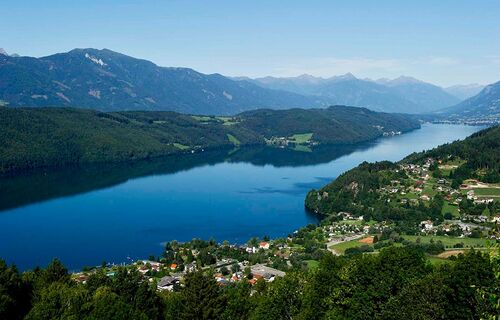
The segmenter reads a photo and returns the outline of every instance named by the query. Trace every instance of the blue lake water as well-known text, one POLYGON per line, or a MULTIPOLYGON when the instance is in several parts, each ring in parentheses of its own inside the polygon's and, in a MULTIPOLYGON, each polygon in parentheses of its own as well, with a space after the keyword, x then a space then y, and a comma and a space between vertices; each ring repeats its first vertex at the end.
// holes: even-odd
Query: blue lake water
POLYGON ((118 263, 127 261, 127 256, 133 259, 162 254, 162 242, 173 240, 185 241, 195 238, 225 240, 241 243, 254 236, 285 236, 304 225, 317 222, 317 218, 304 210, 304 197, 310 189, 320 187, 343 172, 365 161, 398 160, 413 152, 431 148, 444 143, 463 138, 482 128, 469 126, 426 124, 420 129, 398 136, 379 139, 373 142, 352 146, 339 146, 321 147, 311 153, 271 148, 249 148, 238 150, 223 150, 136 163, 38 172, 30 175, 0 179, 0 257, 22 269, 45 265, 56 256, 70 269, 99 264, 104 261, 118 263))

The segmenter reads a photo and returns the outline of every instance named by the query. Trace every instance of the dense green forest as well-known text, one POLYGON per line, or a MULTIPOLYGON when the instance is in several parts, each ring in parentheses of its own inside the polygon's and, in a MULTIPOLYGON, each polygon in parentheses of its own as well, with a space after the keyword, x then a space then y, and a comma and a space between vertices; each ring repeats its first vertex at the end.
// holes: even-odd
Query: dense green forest
POLYGON ((380 136, 382 132, 405 132, 419 127, 415 120, 406 115, 379 113, 364 108, 337 106, 324 109, 307 109, 273 110, 265 109, 245 112, 240 115, 246 128, 259 133, 266 137, 277 136, 287 136, 294 133, 313 133, 313 140, 323 143, 355 143, 373 139, 380 136))
POLYGON ((22 273, 0 261, 0 318, 5 319, 273 319, 475 319, 484 318, 495 319, 500 309, 498 305, 500 263, 497 257, 474 251, 456 257, 452 262, 437 267, 430 264, 420 249, 407 247, 390 247, 375 255, 334 256, 330 253, 324 256, 315 270, 294 269, 284 277, 268 283, 260 279, 253 287, 245 281, 223 286, 218 285, 211 274, 199 270, 186 275, 183 286, 179 286, 172 292, 167 291, 157 292, 154 284, 148 283, 136 269, 119 268, 112 276, 99 270, 91 275, 85 284, 73 282, 64 266, 56 259, 46 268, 22 273))
POLYGON ((197 152, 207 149, 262 144, 268 139, 277 136, 287 137, 296 134, 311 133, 313 140, 323 144, 354 143, 370 140, 380 136, 386 131, 406 131, 420 127, 418 123, 405 116, 372 112, 366 109, 339 106, 324 109, 272 111, 268 110, 245 113, 233 117, 193 116, 170 112, 156 112, 138 111, 105 113, 97 111, 68 108, 14 108, 0 107, 0 173, 46 166, 62 166, 83 163, 138 160, 179 153, 197 152))
POLYGON ((458 159, 463 159, 467 161, 454 172, 453 178, 460 182, 465 178, 473 177, 477 178, 479 177, 486 182, 496 182, 500 181, 500 126, 495 126, 475 133, 463 141, 457 141, 443 145, 437 148, 431 150, 418 153, 414 153, 405 158, 403 162, 420 162, 429 157, 451 160, 458 159))

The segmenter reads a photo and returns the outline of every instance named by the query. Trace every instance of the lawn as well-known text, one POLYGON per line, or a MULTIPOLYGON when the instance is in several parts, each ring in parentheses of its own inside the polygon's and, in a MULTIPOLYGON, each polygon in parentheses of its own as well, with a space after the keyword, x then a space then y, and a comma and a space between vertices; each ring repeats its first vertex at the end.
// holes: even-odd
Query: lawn
POLYGON ((296 144, 303 144, 308 142, 312 137, 313 133, 306 133, 302 134, 295 134, 290 137, 296 144))
POLYGON ((432 265, 437 266, 447 263, 451 262, 451 260, 447 259, 445 259, 433 256, 428 256, 427 259, 432 265))
POLYGON ((443 176, 445 177, 449 177, 451 172, 454 169, 447 169, 443 168, 442 170, 440 167, 440 170, 443 176))
POLYGON ((316 270, 319 266, 319 261, 315 260, 305 260, 306 264, 307 262, 307 267, 312 270, 316 270))
POLYGON ((451 205, 449 202, 445 201, 443 206, 442 209, 442 214, 449 212, 456 218, 459 218, 460 216, 457 205, 451 205))
POLYGON ((429 243, 432 238, 435 241, 440 241, 446 246, 451 247, 455 244, 459 243, 463 243, 465 247, 485 247, 489 241, 487 239, 473 238, 462 238, 443 236, 423 236, 403 235, 402 237, 407 240, 414 242, 419 238, 421 243, 429 243))

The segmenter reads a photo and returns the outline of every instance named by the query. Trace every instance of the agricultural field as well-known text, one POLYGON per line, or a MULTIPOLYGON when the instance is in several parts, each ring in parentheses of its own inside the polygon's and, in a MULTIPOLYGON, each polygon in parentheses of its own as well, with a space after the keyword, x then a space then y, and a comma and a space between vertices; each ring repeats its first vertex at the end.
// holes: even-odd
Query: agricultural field
POLYGON ((227 134, 227 136, 230 142, 234 144, 235 146, 239 146, 241 143, 236 137, 231 134, 227 134))
POLYGON ((401 236, 406 240, 413 242, 416 242, 419 237, 421 243, 429 243, 432 238, 434 242, 441 241, 445 247, 453 247, 454 244, 463 243, 466 248, 475 247, 486 247, 488 243, 488 239, 474 238, 469 238, 465 237, 463 238, 444 236, 422 236, 406 235, 401 236))
POLYGON ((303 144, 308 143, 311 139, 313 135, 313 133, 305 133, 303 134, 295 134, 290 137, 290 141, 291 140, 297 144, 303 144))
POLYGON ((363 239, 362 237, 361 239, 357 239, 349 241, 343 242, 330 246, 330 248, 336 251, 337 253, 342 254, 344 253, 346 249, 358 247, 365 245, 367 244, 359 241, 363 239))
POLYGON ((500 188, 476 188, 472 190, 474 190, 474 194, 479 197, 500 197, 500 188))
POLYGON ((174 147, 175 147, 181 150, 186 150, 190 148, 189 146, 178 143, 173 143, 174 147))
POLYGON ((220 116, 216 117, 214 117, 218 120, 219 120, 223 122, 223 125, 229 126, 234 125, 239 123, 241 121, 239 121, 235 118, 231 117, 227 117, 220 116))

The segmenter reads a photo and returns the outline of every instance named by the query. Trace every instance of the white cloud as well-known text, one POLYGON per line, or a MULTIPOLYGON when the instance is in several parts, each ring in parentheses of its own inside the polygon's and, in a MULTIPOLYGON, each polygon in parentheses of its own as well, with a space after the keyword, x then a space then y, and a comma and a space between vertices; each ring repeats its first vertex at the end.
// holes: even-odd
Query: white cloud
POLYGON ((456 65, 460 63, 460 60, 455 58, 449 57, 428 57, 430 58, 425 58, 420 60, 418 63, 421 64, 426 65, 445 66, 449 66, 456 65))

